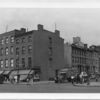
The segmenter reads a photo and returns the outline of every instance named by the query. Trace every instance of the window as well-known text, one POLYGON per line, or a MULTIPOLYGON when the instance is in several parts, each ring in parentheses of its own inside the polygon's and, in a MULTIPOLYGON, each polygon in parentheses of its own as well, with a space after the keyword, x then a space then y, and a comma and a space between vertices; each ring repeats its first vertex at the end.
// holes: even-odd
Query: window
POLYGON ((20 40, 18 39, 16 39, 16 44, 19 44, 20 42, 20 40))
POLYGON ((12 57, 10 60, 10 66, 13 67, 14 67, 14 59, 12 57))
POLYGON ((5 52, 6 55, 8 55, 8 47, 6 47, 5 52))
POLYGON ((49 46, 49 55, 52 56, 53 51, 51 46, 50 48, 49 46))
POLYGON ((30 35, 28 38, 28 42, 32 42, 32 37, 30 35))
POLYGON ((8 67, 8 59, 6 59, 5 62, 5 67, 8 67))
POLYGON ((22 38, 22 43, 25 43, 25 38, 22 38))
POLYGON ((28 68, 31 68, 32 66, 32 58, 30 56, 28 59, 28 68))
POLYGON ((7 45, 8 43, 8 37, 6 37, 5 42, 7 45))
POLYGON ((50 56, 49 61, 52 61, 54 59, 51 57, 50 56))
POLYGON ((14 41, 14 36, 13 37, 12 35, 10 40, 12 44, 14 41))
POLYGON ((25 54, 25 46, 23 46, 22 49, 22 54, 25 54))
POLYGON ((28 47, 28 53, 32 53, 32 46, 30 44, 28 47))
POLYGON ((13 54, 14 50, 13 46, 11 46, 10 51, 11 54, 13 54))
POLYGON ((16 51, 16 55, 19 55, 19 48, 17 46, 16 51))
POLYGON ((22 67, 25 68, 25 58, 22 58, 22 67))
POLYGON ((52 43, 52 39, 53 38, 49 37, 49 42, 52 43))
POLYGON ((52 39, 53 38, 49 37, 49 47, 52 47, 52 39))
POLYGON ((3 60, 0 60, 0 67, 3 68, 3 60))
POLYGON ((1 48, 0 50, 0 54, 2 57, 3 53, 3 48, 1 48))
POLYGON ((1 39, 1 43, 3 46, 4 42, 4 39, 1 39))
POLYGON ((19 59, 16 59, 16 68, 19 68, 19 59))

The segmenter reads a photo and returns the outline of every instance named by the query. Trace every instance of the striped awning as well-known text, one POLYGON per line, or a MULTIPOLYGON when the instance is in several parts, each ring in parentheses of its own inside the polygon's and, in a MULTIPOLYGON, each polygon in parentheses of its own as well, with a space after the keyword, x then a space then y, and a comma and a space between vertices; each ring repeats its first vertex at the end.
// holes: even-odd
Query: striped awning
POLYGON ((8 75, 10 71, 4 71, 3 74, 7 75, 7 73, 8 75))
POLYGON ((10 75, 17 75, 18 72, 16 71, 12 71, 10 75))
POLYGON ((18 74, 24 75, 29 74, 33 74, 35 72, 32 70, 20 70, 19 69, 18 74))
POLYGON ((19 75, 17 74, 24 75, 33 74, 34 72, 34 70, 15 70, 13 71, 12 71, 10 75, 19 75))
POLYGON ((5 71, 0 71, 0 75, 1 74, 5 71))

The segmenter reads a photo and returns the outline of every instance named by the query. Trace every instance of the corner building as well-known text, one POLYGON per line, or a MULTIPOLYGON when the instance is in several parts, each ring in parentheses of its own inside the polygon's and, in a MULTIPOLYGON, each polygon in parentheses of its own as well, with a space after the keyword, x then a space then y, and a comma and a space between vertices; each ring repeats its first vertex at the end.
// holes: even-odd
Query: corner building
POLYGON ((1 71, 6 70, 6 71, 14 69, 15 70, 20 70, 25 69, 25 70, 29 69, 33 69, 40 74, 40 80, 47 80, 51 78, 54 78, 55 74, 55 71, 63 68, 64 66, 64 41, 60 36, 60 32, 57 30, 54 31, 56 32, 51 32, 47 30, 46 30, 42 27, 44 26, 39 24, 37 30, 34 30, 26 32, 26 29, 22 28, 20 29, 22 30, 16 30, 2 34, 0 35, 1 39, 0 54, 2 54, 2 56, 0 56, 0 65, 1 71))

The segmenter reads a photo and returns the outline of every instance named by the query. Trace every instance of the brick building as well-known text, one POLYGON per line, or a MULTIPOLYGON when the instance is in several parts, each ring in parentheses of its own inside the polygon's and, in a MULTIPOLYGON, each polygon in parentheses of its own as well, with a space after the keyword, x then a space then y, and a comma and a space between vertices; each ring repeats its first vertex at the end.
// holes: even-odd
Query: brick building
POLYGON ((95 72, 99 73, 99 66, 100 68, 99 63, 99 58, 98 51, 93 48, 93 46, 92 46, 88 48, 87 46, 88 45, 81 42, 80 41, 79 37, 75 37, 79 39, 75 39, 75 38, 74 36, 73 42, 72 44, 66 43, 65 46, 65 52, 64 50, 65 54, 65 67, 70 67, 75 68, 77 69, 79 73, 83 71, 87 72, 88 73, 95 73, 95 72))
POLYGON ((26 69, 24 70, 30 69, 34 69, 34 70, 39 72, 41 81, 42 80, 48 80, 49 78, 53 78, 55 75, 55 70, 56 70, 60 69, 64 67, 64 41, 60 36, 60 32, 57 30, 54 31, 56 32, 51 32, 47 30, 46 30, 42 27, 44 26, 39 24, 37 30, 34 30, 26 32, 26 29, 22 28, 20 29, 22 30, 16 30, 2 34, 0 34, 1 41, 0 50, 0 69, 3 70, 10 70, 15 69, 20 71, 22 69, 26 69))

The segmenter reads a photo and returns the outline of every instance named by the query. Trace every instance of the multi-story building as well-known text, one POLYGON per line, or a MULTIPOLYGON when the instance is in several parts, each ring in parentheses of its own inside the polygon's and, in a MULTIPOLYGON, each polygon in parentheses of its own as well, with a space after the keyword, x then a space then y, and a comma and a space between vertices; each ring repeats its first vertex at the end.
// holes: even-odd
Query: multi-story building
POLYGON ((73 43, 71 44, 66 43, 65 46, 65 52, 64 50, 65 54, 65 67, 71 67, 77 69, 79 73, 83 71, 87 72, 88 73, 92 73, 99 72, 99 58, 98 53, 94 48, 93 50, 93 46, 92 46, 88 48, 87 45, 88 44, 82 44, 84 43, 80 42, 80 38, 78 37, 74 38, 76 37, 73 38, 73 43))
POLYGON ((93 65, 92 70, 93 71, 100 73, 100 54, 99 47, 94 45, 92 45, 91 47, 90 45, 90 50, 91 48, 93 52, 92 53, 92 59, 93 57, 92 61, 93 65))
POLYGON ((15 56, 15 33, 19 32, 17 31, 19 30, 16 30, 8 32, 1 34, 0 35, 0 69, 3 70, 10 70, 14 68, 15 66, 15 60, 14 62, 15 56))
POLYGON ((51 32, 47 30, 46 30, 42 27, 44 26, 39 24, 37 30, 34 30, 26 32, 26 29, 22 28, 20 29, 22 30, 16 30, 2 34, 0 35, 1 39, 0 54, 3 56, 0 56, 0 69, 2 70, 21 69, 34 69, 34 70, 39 72, 41 81, 42 80, 48 80, 49 78, 53 78, 55 75, 55 71, 63 68, 64 66, 64 41, 60 36, 60 32, 57 30, 54 31, 56 32, 51 32))

